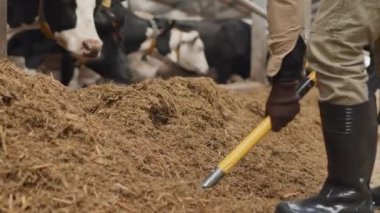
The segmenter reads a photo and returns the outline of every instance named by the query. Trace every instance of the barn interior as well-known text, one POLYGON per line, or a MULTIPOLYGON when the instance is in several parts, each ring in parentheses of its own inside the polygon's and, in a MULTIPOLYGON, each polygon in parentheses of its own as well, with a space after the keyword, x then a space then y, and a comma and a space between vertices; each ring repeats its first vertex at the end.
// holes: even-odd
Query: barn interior
MULTIPOLYGON (((7 0, 0 2, 0 144, 0 212, 253 212, 262 213, 273 212, 276 205, 281 200, 303 198, 318 191, 326 176, 326 160, 318 108, 318 92, 314 87, 301 101, 301 112, 289 126, 279 133, 269 133, 214 187, 207 189, 201 188, 201 183, 214 168, 254 129, 265 119, 265 103, 270 90, 270 82, 265 73, 268 50, 267 45, 266 0, 127 0, 128 8, 140 18, 148 20, 155 18, 184 21, 197 21, 244 20, 251 28, 250 65, 248 78, 232 73, 226 83, 219 83, 214 70, 204 74, 193 72, 165 59, 156 52, 146 57, 146 51, 125 55, 127 65, 132 73, 130 82, 122 83, 99 74, 80 63, 76 64, 74 74, 66 86, 62 82, 62 55, 56 53, 45 55, 36 68, 28 68, 23 58, 9 54, 10 29, 6 29, 7 0)), ((311 12, 306 18, 309 27, 320 2, 308 0, 305 9, 311 12)), ((380 185, 380 167, 377 160, 372 184, 380 185)))

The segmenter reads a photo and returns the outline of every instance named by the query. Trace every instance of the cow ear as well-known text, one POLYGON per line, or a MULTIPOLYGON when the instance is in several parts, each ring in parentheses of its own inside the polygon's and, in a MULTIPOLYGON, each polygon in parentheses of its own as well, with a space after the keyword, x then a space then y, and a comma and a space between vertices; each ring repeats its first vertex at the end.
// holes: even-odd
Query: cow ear
POLYGON ((164 29, 164 30, 168 28, 168 24, 169 25, 167 20, 160 18, 153 18, 153 22, 155 22, 159 30, 160 29, 164 29))
POLYGON ((169 32, 174 28, 176 21, 172 20, 168 20, 156 18, 154 20, 157 24, 158 28, 161 30, 161 34, 165 34, 169 32))

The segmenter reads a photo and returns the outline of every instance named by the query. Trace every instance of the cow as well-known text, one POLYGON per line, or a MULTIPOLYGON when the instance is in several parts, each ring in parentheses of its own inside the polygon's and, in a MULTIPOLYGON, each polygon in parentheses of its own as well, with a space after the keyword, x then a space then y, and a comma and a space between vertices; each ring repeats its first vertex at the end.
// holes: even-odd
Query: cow
POLYGON ((377 118, 378 122, 379 125, 380 123, 380 113, 379 109, 380 103, 380 94, 379 90, 380 86, 380 77, 376 67, 374 50, 373 46, 369 45, 368 45, 364 47, 364 61, 366 69, 367 72, 369 77, 368 80, 368 86, 369 94, 371 95, 375 95, 377 106, 378 114, 377 118))
POLYGON ((122 26, 124 20, 124 16, 118 8, 122 0, 113 0, 110 9, 100 5, 97 6, 93 14, 95 18, 96 30, 104 44, 101 53, 102 53, 98 58, 84 61, 80 60, 64 48, 54 39, 48 39, 43 32, 38 29, 32 30, 28 30, 17 33, 8 40, 8 56, 21 58, 25 63, 26 69, 33 70, 40 66, 41 64, 48 55, 55 54, 61 54, 61 70, 59 78, 64 85, 68 85, 74 74, 74 70, 77 64, 82 64, 92 69, 105 78, 112 79, 124 83, 129 82, 131 78, 128 75, 125 68, 125 57, 122 50, 117 33, 118 29, 122 26), (107 57, 107 61, 103 59, 107 57))
POLYGON ((210 76, 209 70, 214 70, 216 74, 216 81, 219 83, 227 83, 228 79, 234 74, 238 74, 245 79, 249 78, 250 74, 251 28, 249 24, 240 19, 212 21, 183 21, 163 19, 162 18, 146 19, 140 17, 131 11, 126 11, 124 24, 121 31, 123 47, 126 55, 137 52, 145 52, 150 55, 154 48, 158 53, 185 70, 192 71, 199 75, 206 76, 210 76))
MULTIPOLYGON (((123 25, 118 33, 119 40, 115 39, 113 35, 107 34, 101 36, 104 43, 104 50, 101 58, 86 63, 85 66, 91 68, 97 73, 104 77, 106 76, 111 79, 120 83, 129 84, 140 80, 144 77, 153 77, 160 68, 158 67, 152 67, 150 73, 145 72, 148 66, 144 66, 143 63, 148 61, 155 49, 160 56, 164 54, 168 62, 176 63, 181 67, 201 72, 206 73, 208 69, 206 58, 202 49, 191 49, 201 41, 197 32, 180 32, 174 33, 167 39, 159 36, 165 29, 174 31, 177 29, 170 29, 169 25, 173 22, 162 19, 154 19, 148 20, 140 17, 121 4, 117 7, 124 15, 123 25), (144 53, 140 58, 142 63, 138 65, 130 60, 136 60, 136 57, 132 56, 128 60, 127 56, 137 53, 144 53), (137 73, 132 73, 129 66, 139 67, 144 67, 145 74, 137 73), (187 57, 182 58, 173 56, 180 54, 187 54, 187 57), (200 61, 203 63, 192 63, 192 61, 200 61), (169 53, 165 47, 169 47, 169 53)), ((66 75, 64 83, 66 85, 71 78, 74 71, 65 71, 62 73, 66 75)))
MULTIPOLYGON (((122 14, 123 18, 121 29, 118 33, 98 33, 101 35, 104 45, 101 58, 84 64, 103 76, 122 83, 130 83, 135 80, 129 68, 130 64, 124 56, 138 52, 143 53, 142 60, 149 58, 155 52, 172 62, 189 71, 193 71, 200 75, 208 75, 208 71, 212 68, 216 69, 218 74, 218 82, 222 83, 226 82, 231 73, 235 73, 248 70, 249 76, 249 56, 250 40, 249 35, 250 29, 248 25, 239 20, 227 21, 174 21, 163 19, 155 19, 147 20, 137 16, 134 13, 123 6, 117 5, 118 14, 122 14), (235 39, 234 31, 241 33, 240 40, 235 39), (231 67, 243 67, 233 71, 231 67)), ((62 62, 64 69, 61 80, 66 86, 73 74, 75 60, 64 54, 62 62)), ((115 26, 107 24, 112 30, 115 26)), ((97 26, 103 26, 103 24, 97 24, 97 26)))
POLYGON ((13 35, 20 29, 24 29, 39 28, 43 31, 45 35, 55 40, 63 48, 79 59, 86 60, 99 57, 102 47, 102 42, 98 35, 95 27, 94 12, 96 5, 102 3, 98 0, 27 0, 10 0, 8 2, 7 15, 9 32, 11 30, 13 35))
POLYGON ((364 55, 364 62, 366 69, 367 72, 369 76, 368 85, 369 94, 375 94, 377 91, 380 85, 380 79, 378 75, 379 75, 376 71, 374 56, 374 52, 371 46, 365 46, 364 55))
POLYGON ((173 77, 181 76, 182 77, 195 77, 199 76, 199 74, 185 70, 177 65, 170 62, 166 60, 161 56, 153 52, 153 56, 149 54, 142 52, 136 52, 128 55, 127 57, 128 63, 128 67, 132 75, 135 82, 138 82, 146 79, 157 78, 167 79, 173 77))
POLYGON ((207 70, 214 69, 216 73, 216 82, 226 84, 232 74, 237 74, 245 79, 249 77, 250 73, 251 29, 250 25, 241 20, 223 20, 221 21, 177 21, 157 37, 157 48, 159 52, 186 69, 192 70, 201 74, 207 74, 207 70), (187 36, 189 40, 185 39, 187 36))
MULTIPOLYGON (((147 59, 155 51, 169 61, 188 71, 192 71, 199 75, 209 76, 209 70, 214 69, 216 73, 218 83, 227 83, 227 81, 232 74, 238 74, 244 78, 248 78, 250 74, 250 34, 251 30, 250 25, 241 20, 203 21, 176 21, 158 18, 152 19, 145 19, 138 16, 134 13, 126 8, 124 8, 124 23, 121 29, 120 34, 122 47, 126 55, 138 52, 148 55, 140 58, 147 59)), ((152 72, 148 74, 151 77, 157 68, 151 68, 152 72)))
MULTIPOLYGON (((131 11, 126 10, 124 24, 121 31, 122 43, 125 55, 127 55, 138 52, 146 53, 147 55, 151 55, 155 50, 162 55, 168 49, 164 47, 186 54, 189 53, 188 57, 179 58, 183 62, 178 64, 176 60, 170 60, 172 64, 177 64, 184 69, 197 72, 199 74, 203 74, 207 73, 209 67, 208 67, 203 50, 199 49, 191 49, 196 44, 202 45, 200 40, 199 33, 195 31, 191 32, 179 32, 175 34, 176 38, 173 36, 171 41, 160 35, 172 30, 171 26, 174 22, 170 20, 162 19, 146 19, 142 18, 131 11), (199 63, 193 63, 189 60, 201 62, 199 63), (192 64, 199 65, 193 68, 192 64)), ((170 54, 164 54, 167 59, 173 59, 170 54)))
MULTIPOLYGON (((133 79, 127 65, 127 60, 123 49, 120 31, 123 26, 125 20, 124 15, 125 11, 124 0, 112 0, 111 8, 107 9, 103 7, 99 7, 95 14, 95 20, 97 32, 98 32, 103 43, 103 48, 101 56, 97 59, 88 61, 83 64, 85 67, 91 69, 104 78, 112 80, 118 83, 129 84, 133 82, 133 79)), ((62 80, 63 85, 67 85, 73 76, 75 60, 66 55, 65 61, 63 61, 62 80)))
POLYGON ((57 44, 55 40, 47 39, 41 31, 37 29, 36 30, 30 29, 32 30, 25 30, 21 32, 17 33, 8 40, 7 45, 7 52, 9 57, 20 67, 25 69, 25 71, 35 71, 41 64, 44 60, 45 57, 51 54, 61 54, 66 51, 62 47, 57 44))

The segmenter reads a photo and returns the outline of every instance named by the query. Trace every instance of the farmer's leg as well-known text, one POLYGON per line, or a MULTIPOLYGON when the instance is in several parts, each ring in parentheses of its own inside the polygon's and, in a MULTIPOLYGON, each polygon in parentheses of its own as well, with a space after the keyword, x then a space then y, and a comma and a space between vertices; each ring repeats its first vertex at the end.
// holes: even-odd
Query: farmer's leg
POLYGON ((373 97, 369 96, 367 84, 368 76, 365 70, 363 55, 363 47, 377 39, 380 21, 378 13, 380 6, 379 0, 326 0, 321 2, 321 7, 314 23, 310 39, 308 55, 311 68, 317 71, 318 75, 317 82, 320 93, 320 108, 323 132, 328 161, 328 176, 322 189, 318 195, 308 199, 291 202, 282 202, 277 207, 276 212, 280 213, 285 212, 358 212, 362 213, 373 212, 373 205, 369 184, 376 152, 377 135, 376 108, 373 97))

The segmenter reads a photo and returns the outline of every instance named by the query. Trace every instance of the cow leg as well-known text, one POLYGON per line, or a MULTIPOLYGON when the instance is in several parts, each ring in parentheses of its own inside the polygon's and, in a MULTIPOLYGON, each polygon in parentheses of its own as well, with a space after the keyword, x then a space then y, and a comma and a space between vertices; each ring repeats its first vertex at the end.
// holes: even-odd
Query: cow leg
POLYGON ((217 83, 220 84, 225 84, 227 83, 232 72, 231 70, 232 68, 231 64, 225 64, 221 63, 223 64, 219 64, 216 69, 217 75, 217 83))

